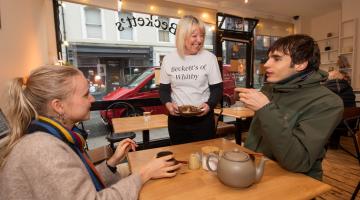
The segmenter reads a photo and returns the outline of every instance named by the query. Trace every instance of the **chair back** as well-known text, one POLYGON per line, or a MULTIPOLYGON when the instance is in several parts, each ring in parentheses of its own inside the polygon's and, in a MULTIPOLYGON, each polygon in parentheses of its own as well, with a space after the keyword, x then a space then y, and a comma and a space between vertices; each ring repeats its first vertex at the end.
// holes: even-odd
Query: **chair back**
POLYGON ((343 150, 347 152, 353 156, 358 159, 360 165, 360 159, 359 140, 359 135, 357 135, 359 129, 360 115, 360 107, 350 107, 344 109, 343 120, 343 122, 348 132, 352 138, 353 140, 356 153, 357 154, 355 154, 341 146, 340 144, 340 146, 343 150))
POLYGON ((105 112, 105 115, 108 120, 108 127, 110 132, 113 133, 113 128, 111 119, 117 117, 122 117, 137 116, 138 114, 136 111, 135 107, 129 103, 118 101, 120 102, 115 102, 108 106, 105 112))
POLYGON ((350 134, 354 135, 359 128, 360 112, 360 107, 345 107, 344 109, 343 118, 343 122, 346 127, 350 133, 350 134))

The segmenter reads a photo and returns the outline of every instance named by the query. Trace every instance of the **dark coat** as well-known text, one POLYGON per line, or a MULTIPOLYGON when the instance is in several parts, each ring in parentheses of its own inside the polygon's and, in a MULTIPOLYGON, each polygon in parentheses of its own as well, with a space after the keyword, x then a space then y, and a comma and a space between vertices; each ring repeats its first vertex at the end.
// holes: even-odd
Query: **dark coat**
POLYGON ((355 96, 353 92, 353 89, 348 82, 349 81, 338 79, 333 79, 335 80, 330 80, 326 81, 324 85, 333 92, 341 97, 343 101, 344 105, 344 107, 356 107, 355 98, 355 96))
POLYGON ((269 98, 270 103, 256 111, 249 130, 249 135, 245 143, 245 147, 257 152, 261 152, 269 158, 275 160, 284 168, 290 171, 303 173, 314 178, 321 180, 322 176, 322 168, 321 163, 326 151, 324 147, 327 141, 334 129, 341 120, 343 111, 343 107, 341 98, 319 84, 327 78, 327 73, 320 70, 309 74, 309 73, 296 77, 290 77, 286 82, 273 84, 265 84, 261 91, 269 98))

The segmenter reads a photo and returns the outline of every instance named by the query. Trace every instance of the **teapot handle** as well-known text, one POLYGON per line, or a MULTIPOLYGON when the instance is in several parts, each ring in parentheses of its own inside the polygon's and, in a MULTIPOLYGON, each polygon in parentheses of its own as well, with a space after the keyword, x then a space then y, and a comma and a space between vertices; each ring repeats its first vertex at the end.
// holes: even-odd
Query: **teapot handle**
POLYGON ((219 160, 218 156, 212 153, 211 153, 207 156, 206 163, 207 167, 210 171, 215 172, 218 170, 216 169, 212 169, 209 163, 211 157, 215 158, 218 162, 219 160))

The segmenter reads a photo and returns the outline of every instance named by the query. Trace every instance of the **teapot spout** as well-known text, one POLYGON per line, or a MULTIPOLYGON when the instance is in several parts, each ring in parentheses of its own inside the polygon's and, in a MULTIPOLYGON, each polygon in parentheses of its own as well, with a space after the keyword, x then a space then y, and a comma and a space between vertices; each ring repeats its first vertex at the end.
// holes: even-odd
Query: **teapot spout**
POLYGON ((261 179, 263 175, 265 164, 266 161, 269 160, 269 159, 263 156, 261 159, 261 160, 258 166, 257 165, 256 171, 255 182, 259 182, 261 179))

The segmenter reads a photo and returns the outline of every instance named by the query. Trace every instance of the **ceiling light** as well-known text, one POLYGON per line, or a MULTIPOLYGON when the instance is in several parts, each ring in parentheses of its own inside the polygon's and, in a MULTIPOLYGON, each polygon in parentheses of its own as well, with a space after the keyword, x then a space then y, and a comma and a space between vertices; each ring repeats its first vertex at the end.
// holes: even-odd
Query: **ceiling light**
POLYGON ((247 4, 248 2, 248 0, 244 0, 244 3, 247 4))
POLYGON ((122 1, 120 0, 118 0, 118 11, 121 11, 122 7, 122 1))

